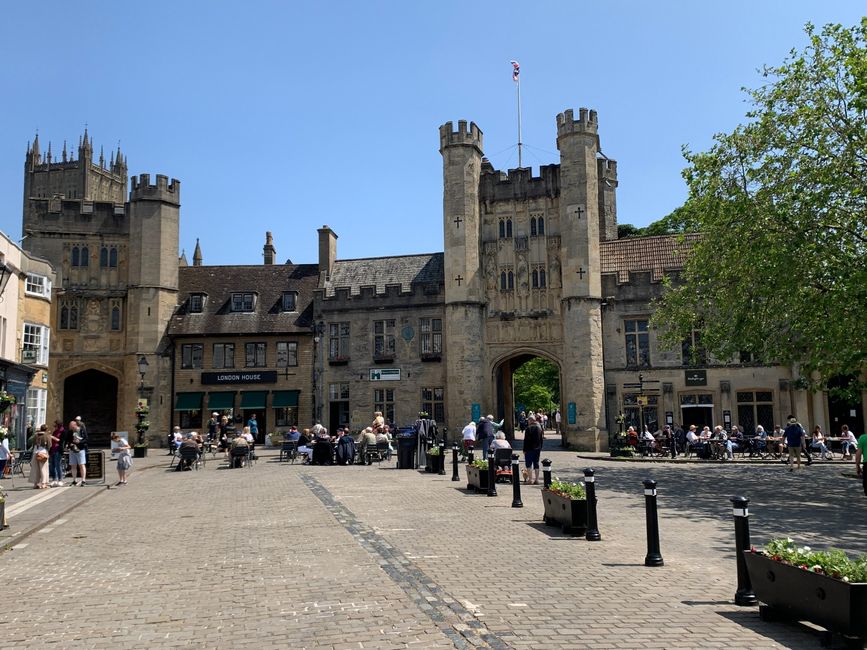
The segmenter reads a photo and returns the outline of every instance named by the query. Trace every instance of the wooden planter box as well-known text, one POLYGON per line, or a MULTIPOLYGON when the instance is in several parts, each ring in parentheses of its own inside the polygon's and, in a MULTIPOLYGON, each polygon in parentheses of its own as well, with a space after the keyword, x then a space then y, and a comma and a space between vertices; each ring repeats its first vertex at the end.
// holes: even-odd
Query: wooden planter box
POLYGON ((426 455, 427 459, 425 471, 429 473, 439 473, 443 466, 444 455, 432 455, 428 453, 426 455))
POLYGON ((770 607, 771 611, 762 610, 762 616, 765 620, 782 618, 792 620, 808 621, 821 626, 832 632, 854 637, 867 638, 867 583, 849 583, 774 560, 760 553, 743 551, 753 590, 758 599, 770 607))
POLYGON ((543 499, 545 524, 551 526, 560 526, 564 533, 575 535, 584 535, 587 528, 587 500, 573 500, 550 491, 543 489, 541 493, 543 499))
POLYGON ((467 490, 473 490, 476 492, 487 492, 489 483, 488 469, 482 470, 470 464, 466 464, 467 482, 467 490))

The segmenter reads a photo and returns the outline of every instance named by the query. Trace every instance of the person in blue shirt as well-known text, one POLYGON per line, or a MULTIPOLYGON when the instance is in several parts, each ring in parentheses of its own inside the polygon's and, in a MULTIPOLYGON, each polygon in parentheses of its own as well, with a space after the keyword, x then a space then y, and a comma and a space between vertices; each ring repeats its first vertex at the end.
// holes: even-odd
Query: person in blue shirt
POLYGON ((248 428, 249 427, 251 435, 253 436, 254 440, 258 440, 258 424, 256 419, 256 415, 257 414, 253 413, 247 423, 248 428))
POLYGON ((788 450, 789 471, 794 471, 793 460, 797 460, 797 468, 801 470, 801 451, 805 446, 805 430, 793 415, 788 416, 787 425, 784 432, 784 436, 788 450))

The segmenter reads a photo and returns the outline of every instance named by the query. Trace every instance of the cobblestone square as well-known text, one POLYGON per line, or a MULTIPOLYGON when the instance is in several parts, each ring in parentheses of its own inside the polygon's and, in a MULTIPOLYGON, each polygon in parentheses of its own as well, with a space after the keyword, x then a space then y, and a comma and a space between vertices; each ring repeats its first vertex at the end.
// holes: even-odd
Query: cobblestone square
MULTIPOLYGON (((395 468, 390 464, 325 468, 283 463, 267 453, 251 468, 225 470, 219 460, 209 460, 204 471, 169 472, 167 457, 152 457, 137 466, 129 485, 119 489, 69 488, 57 497, 26 510, 28 516, 43 512, 44 523, 4 553, 0 569, 5 599, 0 634, 10 647, 101 647, 464 648, 814 648, 819 644, 818 631, 805 625, 761 622, 756 609, 733 606, 736 581, 730 496, 740 493, 752 499, 750 510, 753 544, 784 534, 817 547, 835 545, 852 552, 867 552, 863 523, 867 502, 859 496, 852 466, 829 462, 790 474, 782 465, 621 463, 577 458, 574 452, 547 450, 559 478, 578 480, 585 465, 596 467, 601 542, 591 543, 543 526, 539 486, 522 486, 523 509, 513 509, 511 485, 502 485, 496 498, 468 493, 463 468, 460 482, 451 482, 451 466, 445 476, 395 468), (643 567, 645 547, 643 478, 658 480, 663 568, 643 567), (81 505, 60 513, 48 507, 75 498, 81 505)), ((10 503, 34 496, 16 492, 10 503)), ((11 516, 12 532, 22 523, 11 516)))

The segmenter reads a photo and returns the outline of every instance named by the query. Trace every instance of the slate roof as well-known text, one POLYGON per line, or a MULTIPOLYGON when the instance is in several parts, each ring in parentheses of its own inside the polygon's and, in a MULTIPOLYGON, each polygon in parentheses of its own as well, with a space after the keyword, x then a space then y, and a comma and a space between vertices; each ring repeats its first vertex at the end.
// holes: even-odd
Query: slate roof
POLYGON ((386 285, 400 285, 402 292, 410 292, 412 285, 440 285, 444 284, 443 253, 426 254, 345 260, 339 260, 335 262, 330 281, 325 288, 325 297, 334 297, 336 288, 350 288, 350 295, 360 295, 362 287, 374 286, 377 294, 384 294, 386 285))
POLYGON ((651 272, 651 281, 658 282, 662 280, 666 272, 681 270, 686 256, 701 235, 696 233, 682 236, 668 235, 619 239, 601 243, 600 254, 601 274, 616 274, 618 285, 629 282, 629 272, 651 272))
POLYGON ((313 306, 313 292, 319 280, 318 266, 314 264, 298 265, 213 266, 191 266, 179 268, 179 306, 170 320, 168 330, 169 336, 236 335, 282 333, 311 333, 313 306), (254 311, 249 313, 231 312, 231 295, 236 292, 253 292, 257 294, 254 311), (189 313, 189 298, 191 293, 206 293, 202 313, 189 313), (296 312, 281 312, 283 291, 296 291, 296 312))

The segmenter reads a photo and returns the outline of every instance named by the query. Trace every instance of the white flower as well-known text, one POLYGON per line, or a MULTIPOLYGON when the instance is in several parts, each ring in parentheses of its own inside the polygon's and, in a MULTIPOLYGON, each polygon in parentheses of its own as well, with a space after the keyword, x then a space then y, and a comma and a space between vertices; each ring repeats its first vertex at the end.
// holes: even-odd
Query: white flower
POLYGON ((847 576, 843 576, 842 579, 845 582, 849 582, 849 578, 847 576))

